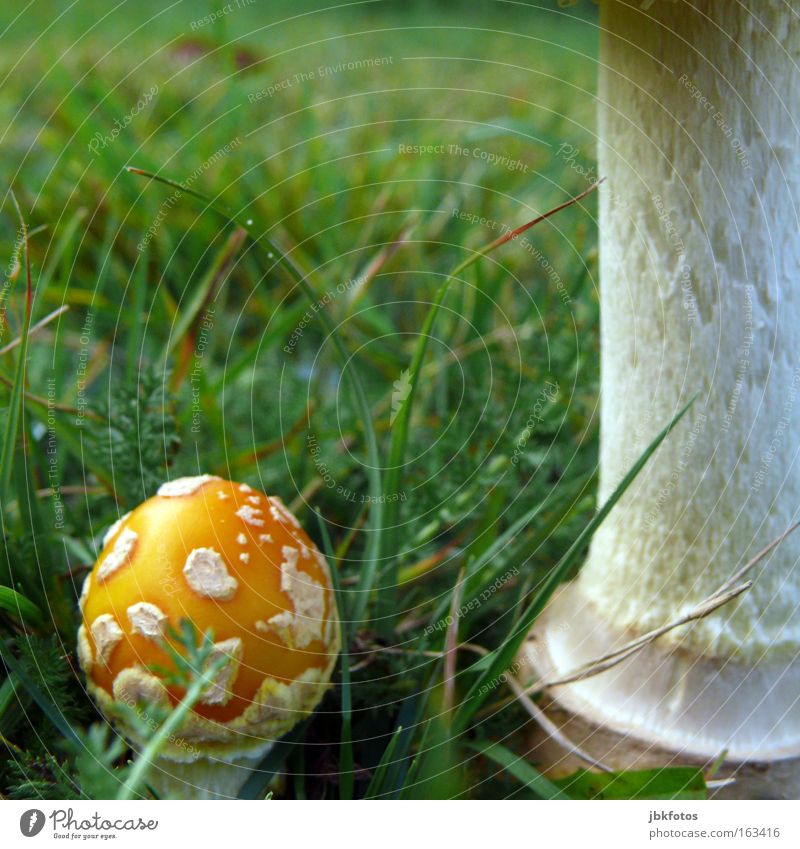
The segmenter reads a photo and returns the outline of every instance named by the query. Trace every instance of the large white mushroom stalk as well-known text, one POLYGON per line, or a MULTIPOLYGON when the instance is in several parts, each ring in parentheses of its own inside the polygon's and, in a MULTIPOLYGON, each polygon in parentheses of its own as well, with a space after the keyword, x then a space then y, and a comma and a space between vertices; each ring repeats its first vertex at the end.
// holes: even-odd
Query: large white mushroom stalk
MULTIPOLYGON (((753 555, 787 530, 800 514, 800 108, 800 15, 794 3, 757 0, 659 0, 652 2, 600 0, 599 173, 607 178, 600 200, 602 394, 599 502, 603 502, 658 431, 697 393, 697 401, 597 532, 581 575, 555 596, 524 651, 538 674, 551 680, 681 616, 725 585, 753 555)), ((795 759, 800 753, 800 532, 789 536, 751 571, 752 588, 708 617, 669 632, 612 670, 551 690, 559 706, 581 721, 581 744, 612 765, 652 762, 711 761, 723 753, 740 779, 735 794, 797 797, 800 787, 795 759)))

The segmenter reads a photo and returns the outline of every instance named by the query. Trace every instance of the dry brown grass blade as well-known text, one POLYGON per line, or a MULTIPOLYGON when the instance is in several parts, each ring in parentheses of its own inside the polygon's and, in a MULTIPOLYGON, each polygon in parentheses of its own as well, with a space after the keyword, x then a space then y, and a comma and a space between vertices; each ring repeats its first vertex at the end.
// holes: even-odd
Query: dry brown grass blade
POLYGON ((688 623, 704 618, 740 595, 752 586, 752 582, 749 581, 723 593, 718 592, 705 599, 690 611, 667 625, 662 626, 626 644, 619 649, 597 658, 572 672, 556 679, 545 680, 532 685, 538 691, 586 679, 616 666, 668 632, 688 623))
POLYGON ((567 737, 563 733, 547 716, 545 712, 531 700, 522 686, 513 675, 507 675, 507 682, 517 700, 531 717, 545 732, 551 738, 560 746, 570 753, 594 768, 604 772, 612 772, 611 768, 602 762, 596 759, 567 737))
MULTIPOLYGON (((63 305, 47 315, 31 327, 28 333, 28 337, 30 338, 52 321, 69 310, 69 305, 63 305)), ((19 346, 21 342, 21 337, 17 337, 0 349, 0 356, 4 355, 19 346)))
POLYGON ((455 690, 456 668, 458 649, 458 634, 459 618, 458 613, 463 595, 465 567, 461 567, 452 596, 450 610, 450 621, 446 635, 443 671, 443 708, 445 713, 452 711, 455 703, 455 690))
POLYGON ((800 526, 800 521, 791 526, 782 534, 777 538, 766 546, 760 551, 738 571, 727 580, 718 590, 717 594, 723 593, 739 581, 765 557, 800 526))
POLYGON ((643 648, 670 631, 705 617, 736 598, 752 586, 752 581, 738 582, 795 530, 800 526, 798 521, 761 550, 714 592, 696 605, 688 612, 675 620, 643 635, 615 650, 597 658, 573 671, 556 679, 535 681, 524 689, 528 694, 557 686, 561 686, 591 677, 612 668, 635 654, 643 648))

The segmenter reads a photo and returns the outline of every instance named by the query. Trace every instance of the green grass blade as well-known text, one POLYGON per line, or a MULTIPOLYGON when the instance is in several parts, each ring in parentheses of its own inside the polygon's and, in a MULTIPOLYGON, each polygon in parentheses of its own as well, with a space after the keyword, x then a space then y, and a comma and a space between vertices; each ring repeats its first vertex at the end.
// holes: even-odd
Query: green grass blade
POLYGON ((243 347, 240 353, 232 358, 221 373, 212 380, 209 387, 210 391, 216 395, 226 386, 232 386, 239 376, 249 367, 254 365, 258 357, 263 355, 274 347, 299 321, 307 309, 306 304, 301 300, 296 306, 284 305, 280 314, 271 316, 266 338, 259 337, 247 347, 243 347))
MULTIPOLYGON (((543 500, 528 511, 492 541, 490 545, 470 564, 465 576, 466 585, 463 596, 466 601, 473 599, 507 567, 506 561, 499 559, 508 546, 546 509, 557 509, 575 499, 577 495, 583 492, 594 477, 594 472, 590 472, 568 487, 562 486, 560 490, 554 489, 550 490, 543 500), (492 565, 498 560, 500 565, 492 565)), ((430 621, 435 623, 445 618, 450 604, 449 599, 444 599, 434 611, 430 621)))
POLYGON ((127 385, 133 385, 138 378, 145 330, 145 312, 147 289, 148 253, 146 245, 137 257, 133 273, 132 298, 130 337, 127 347, 126 376, 127 385))
MULTIPOLYGON (((367 474, 371 499, 370 528, 354 604, 351 613, 354 623, 364 618, 375 581, 382 546, 381 539, 384 528, 383 484, 377 438, 372 421, 372 413, 360 378, 335 324, 323 308, 316 311, 333 345, 344 373, 349 381, 352 394, 364 428, 368 459, 367 474)), ((293 260, 264 235, 253 235, 253 220, 231 212, 205 195, 178 182, 151 172, 128 166, 127 171, 161 183, 198 200, 230 222, 245 230, 257 246, 269 254, 274 265, 283 269, 299 287, 311 304, 316 307, 318 296, 307 280, 307 276, 296 266, 293 260)))
POLYGON ((132 766, 124 784, 117 795, 117 800, 130 800, 136 796, 160 751, 169 740, 181 727, 192 708, 213 683, 215 674, 221 669, 227 659, 221 658, 210 666, 205 672, 200 673, 187 689, 185 695, 155 732, 132 766))
MULTIPOLYGON (((420 688, 420 692, 407 697, 401 707, 397 717, 397 724, 403 729, 398 735, 393 754, 393 763, 388 766, 383 781, 383 798, 398 798, 407 781, 407 776, 411 766, 411 749, 416 735, 422 726, 424 736, 427 732, 431 723, 424 723, 423 719, 433 687, 434 676, 432 672, 427 685, 420 688)), ((437 659, 434 663, 438 667, 442 663, 437 659)))
POLYGON ((305 721, 300 723, 272 747, 245 782, 236 798, 244 800, 257 800, 262 799, 267 788, 277 773, 282 769, 284 764, 297 745, 303 740, 309 722, 305 721))
POLYGON ((488 741, 476 741, 463 744, 468 748, 490 759, 527 787, 540 799, 554 799, 565 800, 571 798, 568 794, 540 773, 522 757, 516 754, 501 744, 488 741))
POLYGON ((573 799, 603 799, 700 800, 708 798, 708 790, 702 768, 677 766, 651 769, 601 773, 581 769, 570 775, 556 781, 559 786, 569 790, 573 799))
POLYGON ((606 502, 579 535, 560 561, 544 580, 533 600, 500 646, 491 653, 492 661, 472 687, 457 711, 454 724, 458 730, 463 730, 491 691, 491 684, 511 665, 513 659, 533 624, 556 588, 580 557, 592 536, 656 450, 684 416, 694 402, 694 396, 675 416, 672 420, 656 437, 645 450, 606 502))
POLYGON ((79 749, 82 744, 78 735, 64 716, 60 708, 41 691, 14 656, 8 644, 5 640, 0 639, 0 659, 7 669, 9 673, 13 674, 20 687, 25 690, 56 729, 73 749, 79 749))
POLYGON ((431 734, 431 729, 434 722, 430 719, 425 721, 416 753, 410 765, 400 788, 399 798, 403 800, 413 798, 413 793, 417 784, 418 778, 423 761, 426 758, 428 741, 431 734))
POLYGON ((0 737, 5 736, 6 731, 4 719, 7 713, 16 702, 19 708, 20 696, 17 691, 18 683, 17 675, 9 673, 0 685, 0 737))
POLYGON ((213 259, 210 267, 194 291, 187 305, 182 311, 171 336, 167 351, 169 355, 178 347, 192 327, 201 311, 214 294, 234 263, 247 234, 243 228, 237 228, 228 238, 223 246, 216 254, 213 259))
POLYGON ((18 438, 23 406, 29 331, 31 323, 32 301, 32 287, 27 225, 21 211, 15 194, 10 190, 11 197, 19 218, 23 242, 26 295, 23 325, 20 336, 19 357, 10 395, 8 412, 0 457, 0 501, 4 506, 8 500, 10 483, 18 438))
POLYGON ((352 702, 349 655, 350 636, 348 625, 348 613, 339 575, 337 562, 327 527, 321 515, 317 512, 323 543, 323 549, 330 566, 330 573, 340 619, 341 639, 340 662, 341 688, 341 731, 339 772, 340 799, 353 799, 354 775, 354 758, 352 742, 352 702))
POLYGON ((87 215, 87 210, 82 207, 76 210, 64 227, 52 251, 48 253, 47 260, 37 281, 37 290, 46 291, 55 275, 59 265, 63 261, 63 271, 62 275, 65 290, 76 250, 77 250, 76 237, 82 235, 83 231, 79 229, 87 215))
POLYGON ((389 767, 393 763, 394 753, 398 740, 403 730, 402 726, 398 726, 393 734, 391 739, 384 752, 369 785, 365 794, 365 798, 375 798, 383 793, 384 780, 389 767))
MULTIPOLYGON (((387 461, 386 492, 391 495, 400 491, 403 465, 407 447, 411 415, 420 373, 434 325, 442 304, 453 282, 466 270, 482 258, 508 242, 516 239, 524 232, 562 210, 578 202, 596 189, 599 183, 595 183, 583 192, 477 250, 453 269, 438 289, 420 332, 408 372, 409 376, 408 392, 393 424, 387 461)), ((397 518, 399 514, 399 503, 390 501, 387 505, 384 519, 386 526, 382 541, 390 555, 398 547, 394 544, 397 537, 397 518)), ((397 581, 396 576, 389 582, 388 591, 383 593, 383 603, 379 613, 383 632, 389 628, 389 619, 396 607, 394 596, 397 581)))
POLYGON ((22 620, 37 625, 43 624, 43 617, 41 612, 37 605, 13 589, 5 586, 0 586, 0 609, 20 618, 22 620))
POLYGON ((95 270, 95 281, 94 298, 101 297, 104 291, 106 284, 112 273, 112 265, 111 258, 115 240, 118 230, 118 220, 114 214, 110 214, 107 219, 106 226, 104 230, 102 245, 96 261, 95 270))

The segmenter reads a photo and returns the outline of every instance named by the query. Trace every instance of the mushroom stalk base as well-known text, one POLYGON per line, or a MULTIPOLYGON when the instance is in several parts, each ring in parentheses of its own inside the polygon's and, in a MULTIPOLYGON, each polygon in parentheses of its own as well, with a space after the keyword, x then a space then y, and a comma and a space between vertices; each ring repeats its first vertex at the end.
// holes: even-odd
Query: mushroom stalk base
POLYGON ((190 800, 235 799, 259 762, 266 752, 262 751, 256 759, 249 758, 233 759, 226 761, 217 760, 201 757, 189 762, 179 762, 162 757, 156 759, 146 781, 161 799, 190 800))
MULTIPOLYGON (((717 778, 733 777, 737 782, 721 790, 720 795, 735 798, 771 797, 800 798, 800 726, 792 720, 792 708, 800 691, 800 661, 737 661, 736 656, 706 656, 657 640, 617 666, 583 680, 551 688, 558 703, 549 705, 548 714, 561 727, 569 740, 612 769, 648 768, 656 766, 712 765, 724 751, 727 759, 717 778)), ((638 634, 612 625, 582 593, 579 581, 562 587, 545 610, 521 651, 520 665, 527 680, 556 680, 635 639, 638 634)), ((558 747, 543 744, 533 755, 546 769, 565 774, 583 765, 558 747)))
MULTIPOLYGON (((614 771, 655 769, 664 767, 695 766, 710 772, 715 762, 708 759, 678 756, 673 752, 595 724, 563 708, 557 701, 549 700, 540 704, 549 719, 567 739, 580 746, 582 750, 614 771)), ((779 799, 800 799, 800 758, 769 762, 725 763, 714 772, 709 794, 710 798, 726 800, 779 799)), ((532 724, 526 733, 524 755, 550 778, 562 778, 587 767, 587 762, 565 749, 537 725, 532 724)))

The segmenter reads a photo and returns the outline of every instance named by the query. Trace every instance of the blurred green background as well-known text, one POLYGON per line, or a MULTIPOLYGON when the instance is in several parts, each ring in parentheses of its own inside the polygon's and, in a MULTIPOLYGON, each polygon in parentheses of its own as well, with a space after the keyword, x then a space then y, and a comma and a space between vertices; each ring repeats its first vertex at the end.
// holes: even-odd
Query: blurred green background
MULTIPOLYGON (((30 339, 21 446, 13 493, 2 506, 6 541, 2 583, 24 592, 47 616, 35 649, 8 623, 9 636, 23 660, 52 649, 52 668, 29 670, 51 684, 72 657, 78 587, 107 525, 173 475, 214 472, 282 495, 314 534, 313 506, 330 525, 346 588, 357 579, 363 558, 366 484, 364 427, 351 403, 329 339, 293 281, 206 205, 127 171, 126 165, 157 172, 210 196, 267 236, 301 268, 346 345, 363 380, 382 450, 391 436, 392 412, 430 303, 446 274, 481 246, 587 188, 594 179, 595 6, 516 2, 361 2, 345 4, 270 2, 35 2, 0 10, 0 183, 4 190, 0 235, 6 271, 6 342, 21 334, 25 301, 17 218, 6 190, 13 188, 31 230, 33 322, 48 320, 30 339)), ((563 553, 592 512, 597 443, 598 339, 595 197, 590 196, 473 265, 450 291, 432 336, 411 423, 389 573, 402 578, 393 631, 379 637, 398 651, 375 652, 375 625, 359 629, 355 647, 354 735, 365 742, 356 762, 375 765, 397 720, 396 704, 421 686, 404 655, 436 606, 446 602, 461 567, 487 549, 502 530, 563 485, 573 488, 491 564, 493 576, 514 565, 523 570, 462 624, 462 639, 492 646, 506 632, 517 605, 563 553)), ((9 686, 0 698, 0 734, 44 764, 47 754, 15 712, 9 686)), ((73 721, 84 726, 95 716, 70 667, 60 684, 73 721)), ((523 724, 522 714, 511 707, 493 715, 492 734, 523 724)), ((518 792, 513 779, 494 776, 502 788, 476 780, 478 796, 518 792)), ((326 742, 338 738, 336 718, 322 716, 312 733, 326 742)), ((0 378, 13 381, 16 349, 2 354, 0 378)), ((7 787, 27 786, 10 760, 3 775, 7 787)), ((53 766, 42 766, 44 787, 53 782, 53 766)), ((330 793, 329 780, 307 792, 330 793)))

